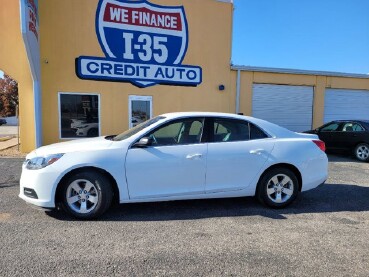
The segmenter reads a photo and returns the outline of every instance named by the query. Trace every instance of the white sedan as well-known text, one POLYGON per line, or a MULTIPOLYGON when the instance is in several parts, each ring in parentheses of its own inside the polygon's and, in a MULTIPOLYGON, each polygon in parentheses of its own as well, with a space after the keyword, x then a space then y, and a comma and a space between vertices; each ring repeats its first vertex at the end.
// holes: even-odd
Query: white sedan
POLYGON ((77 218, 88 219, 98 217, 106 211, 113 201, 124 203, 163 201, 190 199, 256 196, 264 204, 273 208, 282 208, 294 201, 299 192, 315 188, 327 180, 328 164, 324 143, 315 135, 294 133, 274 124, 255 118, 230 114, 193 112, 164 114, 149 120, 117 136, 102 137, 59 143, 39 148, 28 154, 24 163, 20 183, 20 197, 29 203, 48 209, 61 205, 65 210, 77 218))

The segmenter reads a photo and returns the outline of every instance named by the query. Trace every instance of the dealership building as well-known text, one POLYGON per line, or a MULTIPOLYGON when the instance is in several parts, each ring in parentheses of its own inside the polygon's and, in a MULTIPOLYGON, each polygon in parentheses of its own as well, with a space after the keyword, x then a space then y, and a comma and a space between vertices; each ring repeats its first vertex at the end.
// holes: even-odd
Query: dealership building
POLYGON ((147 119, 163 113, 182 111, 211 111, 231 113, 241 113, 265 119, 295 131, 309 130, 334 119, 369 119, 369 75, 240 66, 231 64, 233 13, 233 0, 160 0, 138 1, 103 0, 24 0, 16 1, 0 0, 0 69, 18 81, 21 150, 27 153, 38 146, 78 138, 119 133, 147 119))

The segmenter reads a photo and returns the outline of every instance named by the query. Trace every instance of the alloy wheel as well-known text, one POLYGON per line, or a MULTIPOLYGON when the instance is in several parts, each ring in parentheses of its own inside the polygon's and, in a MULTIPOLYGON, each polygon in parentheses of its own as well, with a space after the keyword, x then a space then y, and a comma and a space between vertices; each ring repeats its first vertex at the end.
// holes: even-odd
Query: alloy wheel
POLYGON ((66 193, 66 197, 67 203, 70 209, 77 213, 86 214, 90 212, 95 208, 99 201, 99 197, 98 195, 96 186, 88 180, 84 179, 78 179, 69 184, 66 193))
POLYGON ((267 188, 267 195, 269 199, 273 202, 277 204, 282 204, 288 201, 292 196, 294 192, 294 184, 290 177, 284 174, 278 174, 274 176, 268 181, 267 188))
POLYGON ((368 160, 369 156, 369 147, 367 145, 361 144, 363 145, 359 145, 356 150, 356 154, 357 158, 363 161, 368 160))

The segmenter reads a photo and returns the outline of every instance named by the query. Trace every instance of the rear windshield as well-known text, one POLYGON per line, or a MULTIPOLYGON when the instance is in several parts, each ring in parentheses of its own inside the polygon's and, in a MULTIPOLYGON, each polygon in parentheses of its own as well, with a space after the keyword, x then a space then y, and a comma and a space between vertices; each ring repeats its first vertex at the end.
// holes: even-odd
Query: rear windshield
POLYGON ((118 135, 113 138, 113 141, 121 141, 126 139, 136 134, 147 127, 165 118, 166 117, 160 116, 153 118, 142 123, 118 135))

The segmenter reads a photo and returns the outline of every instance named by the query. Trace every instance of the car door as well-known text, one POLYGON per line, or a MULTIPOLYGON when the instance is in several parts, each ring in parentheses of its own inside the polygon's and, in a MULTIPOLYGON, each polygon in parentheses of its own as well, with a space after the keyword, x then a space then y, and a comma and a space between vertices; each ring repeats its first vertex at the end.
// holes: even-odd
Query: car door
POLYGON ((359 143, 365 141, 365 130, 360 124, 356 122, 351 121, 349 122, 345 122, 342 127, 342 133, 340 137, 338 138, 340 139, 339 143, 339 147, 343 149, 348 150, 354 149, 355 146, 359 143))
POLYGON ((126 175, 130 198, 132 199, 165 197, 205 193, 204 192, 207 149, 207 143, 201 143, 202 134, 204 123, 204 118, 183 118, 185 119, 176 120, 159 127, 146 135, 153 141, 151 146, 144 148, 131 147, 128 151, 126 159, 126 175))
POLYGON ((321 140, 324 141, 327 149, 340 149, 339 142, 341 140, 342 132, 342 123, 340 122, 331 122, 321 127, 318 132, 318 135, 321 140))
POLYGON ((210 141, 208 147, 206 184, 205 189, 206 193, 210 193, 243 189, 253 183, 256 177, 261 170, 274 146, 274 139, 270 138, 258 127, 244 120, 238 120, 223 118, 212 118, 210 130, 210 141))

